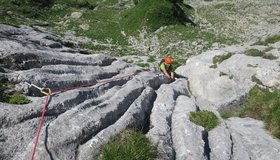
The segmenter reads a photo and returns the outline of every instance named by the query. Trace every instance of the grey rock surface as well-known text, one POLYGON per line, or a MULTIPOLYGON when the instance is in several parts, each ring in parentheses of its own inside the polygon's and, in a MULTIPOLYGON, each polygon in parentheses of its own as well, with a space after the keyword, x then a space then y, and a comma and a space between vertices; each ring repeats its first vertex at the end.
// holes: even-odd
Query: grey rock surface
POLYGON ((269 87, 273 87, 279 89, 280 78, 279 57, 275 60, 265 59, 261 57, 255 57, 244 55, 245 50, 253 48, 254 47, 246 46, 233 46, 224 48, 217 50, 208 51, 202 54, 195 57, 191 58, 187 61, 185 66, 179 67, 176 71, 180 74, 188 76, 190 85, 190 89, 192 93, 197 99, 199 106, 206 106, 206 108, 210 106, 216 109, 223 109, 223 106, 229 106, 232 102, 238 103, 243 100, 244 95, 257 83, 252 80, 253 76, 260 80, 263 86, 269 87), (213 58, 219 56, 229 54, 228 50, 235 51, 233 50, 238 50, 240 54, 233 52, 231 57, 217 64, 217 68, 213 67, 213 58))
POLYGON ((220 126, 218 126, 209 132, 208 136, 209 142, 209 148, 211 148, 210 157, 211 159, 220 160, 225 160, 232 159, 233 155, 232 147, 233 147, 232 137, 230 132, 227 126, 227 124, 221 121, 219 125, 220 126))
POLYGON ((147 87, 142 93, 133 103, 131 106, 120 119, 115 122, 114 125, 111 125, 100 132, 90 140, 84 144, 80 146, 78 155, 78 159, 83 160, 91 160, 92 158, 93 157, 97 155, 102 145, 102 144, 106 143, 112 138, 118 134, 122 131, 128 128, 144 128, 144 125, 147 123, 149 114, 150 114, 152 106, 152 102, 154 101, 156 95, 154 90, 151 88, 147 87))
POLYGON ((35 31, 30 28, 17 28, 0 24, 1 41, 0 46, 1 49, 0 64, 4 71, 1 75, 7 78, 10 82, 14 83, 16 90, 23 91, 32 102, 24 105, 15 105, 4 103, 0 103, 0 117, 1 121, 0 125, 1 141, 0 149, 1 153, 0 159, 29 159, 34 145, 37 128, 42 112, 42 108, 45 102, 45 97, 33 85, 52 89, 52 94, 49 98, 42 129, 37 146, 35 157, 42 159, 76 159, 80 156, 79 152, 86 151, 81 159, 92 156, 98 149, 92 150, 92 144, 97 137, 105 137, 99 142, 100 147, 109 140, 109 138, 128 128, 134 128, 143 129, 147 122, 155 96, 155 90, 168 80, 160 74, 150 71, 141 69, 140 67, 129 65, 112 57, 100 54, 84 55, 77 52, 65 52, 69 49, 55 36, 46 40, 46 37, 53 36, 48 33, 43 33, 35 31), (57 49, 45 44, 58 43, 63 47, 57 49))
POLYGON ((271 136, 264 128, 264 126, 263 122, 249 118, 231 118, 226 122, 228 125, 229 129, 231 132, 233 143, 233 155, 232 159, 233 159, 237 160, 242 159, 269 160, 267 159, 274 160, 278 160, 280 155, 280 148, 279 143, 280 143, 279 139, 276 139, 271 136))
POLYGON ((157 91, 157 97, 154 103, 154 104, 151 115, 150 116, 150 129, 146 136, 148 137, 155 146, 157 146, 160 155, 159 159, 174 159, 175 157, 171 133, 171 120, 172 115, 176 102, 177 97, 180 95, 188 95, 186 87, 181 87, 187 84, 185 80, 181 79, 169 85, 161 85, 161 86, 157 91), (180 88, 177 91, 176 88, 180 88), (183 91, 182 88, 186 88, 183 91))
POLYGON ((189 115, 188 117, 189 112, 196 112, 197 110, 196 104, 188 97, 186 96, 179 96, 177 99, 174 111, 172 115, 172 126, 171 124, 172 132, 172 137, 174 149, 175 150, 176 160, 194 160, 192 159, 201 160, 205 160, 207 159, 205 155, 204 154, 204 147, 205 143, 203 140, 203 134, 204 130, 203 127, 198 126, 189 120, 189 115))

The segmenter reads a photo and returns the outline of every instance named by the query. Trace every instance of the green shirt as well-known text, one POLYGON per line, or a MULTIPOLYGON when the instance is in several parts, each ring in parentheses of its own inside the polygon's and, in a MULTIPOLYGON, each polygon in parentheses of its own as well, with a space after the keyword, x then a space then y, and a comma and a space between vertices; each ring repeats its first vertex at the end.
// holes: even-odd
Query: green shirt
POLYGON ((171 64, 168 68, 165 64, 166 63, 161 63, 160 68, 161 72, 162 70, 166 70, 167 72, 170 71, 168 72, 173 71, 174 73, 174 68, 171 64))

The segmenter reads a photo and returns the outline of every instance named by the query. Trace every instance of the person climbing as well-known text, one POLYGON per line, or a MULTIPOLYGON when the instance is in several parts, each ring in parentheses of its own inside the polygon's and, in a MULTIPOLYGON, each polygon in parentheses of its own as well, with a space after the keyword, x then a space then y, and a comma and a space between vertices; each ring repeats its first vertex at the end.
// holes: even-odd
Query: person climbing
POLYGON ((169 57, 164 58, 166 59, 161 60, 160 65, 160 71, 167 77, 171 80, 174 80, 175 76, 174 78, 174 67, 172 65, 172 59, 169 57))
POLYGON ((183 78, 187 79, 187 77, 185 77, 176 73, 175 73, 174 69, 175 70, 172 64, 172 60, 171 57, 166 57, 166 58, 161 60, 160 65, 160 71, 167 77, 172 81, 174 81, 176 77, 177 78, 183 78))

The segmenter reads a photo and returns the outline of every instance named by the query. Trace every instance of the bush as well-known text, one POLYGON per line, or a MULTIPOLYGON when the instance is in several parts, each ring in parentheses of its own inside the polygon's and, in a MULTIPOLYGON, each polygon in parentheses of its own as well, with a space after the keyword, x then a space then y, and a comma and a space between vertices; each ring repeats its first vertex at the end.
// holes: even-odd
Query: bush
POLYGON ((231 57, 233 55, 230 53, 226 53, 228 54, 218 55, 214 56, 212 59, 214 65, 217 64, 215 65, 219 64, 225 60, 231 57))
POLYGON ((134 159, 141 160, 151 160, 156 158, 157 156, 157 151, 156 147, 152 146, 148 139, 142 134, 131 130, 128 130, 121 133, 121 134, 114 138, 104 146, 104 148, 101 154, 98 158, 100 160, 130 160, 134 159))
POLYGON ((23 96, 18 92, 15 92, 13 96, 9 98, 9 99, 8 103, 13 104, 27 104, 31 102, 30 100, 23 96))
POLYGON ((265 53, 256 49, 249 49, 245 51, 245 55, 250 56, 251 56, 258 57, 256 56, 262 57, 265 53))
POLYGON ((149 55, 148 58, 147 62, 151 63, 156 61, 154 57, 149 55))
POLYGON ((196 112, 190 112, 190 120, 196 124, 204 127, 206 131, 208 131, 209 133, 209 131, 217 126, 219 122, 218 119, 214 113, 209 111, 200 111, 196 112))

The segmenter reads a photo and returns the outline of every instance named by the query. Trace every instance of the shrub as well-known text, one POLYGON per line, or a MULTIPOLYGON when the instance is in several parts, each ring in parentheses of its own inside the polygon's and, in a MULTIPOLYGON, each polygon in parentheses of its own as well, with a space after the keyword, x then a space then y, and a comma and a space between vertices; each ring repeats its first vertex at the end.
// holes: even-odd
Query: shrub
POLYGON ((155 58, 152 56, 148 56, 148 60, 147 61, 151 63, 151 62, 155 62, 155 58))
POLYGON ((230 53, 226 53, 228 54, 218 55, 217 55, 212 58, 213 64, 219 64, 225 60, 231 57, 233 55, 230 53))
POLYGON ((27 104, 31 102, 30 100, 23 96, 18 92, 15 92, 13 96, 9 98, 9 103, 12 104, 27 104))
POLYGON ((100 160, 130 160, 134 159, 141 160, 148 160, 155 159, 157 156, 157 151, 156 147, 152 146, 149 140, 142 134, 131 130, 128 130, 121 133, 121 134, 114 138, 104 146, 103 150, 98 158, 100 160))
POLYGON ((214 113, 209 111, 200 111, 196 112, 190 112, 190 120, 196 124, 204 127, 206 131, 208 131, 209 133, 209 131, 217 126, 219 122, 218 119, 214 113))
POLYGON ((245 51, 245 55, 250 56, 258 57, 256 56, 261 57, 267 59, 273 60, 279 58, 271 54, 265 54, 265 52, 257 50, 258 49, 249 49, 245 51))
POLYGON ((257 56, 262 57, 265 53, 256 49, 249 49, 245 51, 245 55, 249 56, 253 56, 256 57, 257 56))

